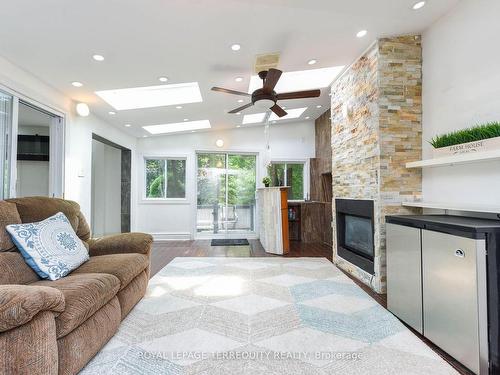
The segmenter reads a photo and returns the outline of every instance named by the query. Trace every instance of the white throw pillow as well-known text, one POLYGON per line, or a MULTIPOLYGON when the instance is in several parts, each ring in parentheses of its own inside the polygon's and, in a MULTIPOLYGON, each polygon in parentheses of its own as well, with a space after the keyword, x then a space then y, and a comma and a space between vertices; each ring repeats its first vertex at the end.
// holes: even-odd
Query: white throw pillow
POLYGON ((87 249, 78 237, 72 227, 69 221, 63 213, 60 212, 40 222, 8 225, 6 229, 10 234, 12 239, 22 254, 27 264, 42 278, 47 278, 51 280, 56 280, 65 276, 73 270, 77 268, 89 259, 89 255, 87 249))

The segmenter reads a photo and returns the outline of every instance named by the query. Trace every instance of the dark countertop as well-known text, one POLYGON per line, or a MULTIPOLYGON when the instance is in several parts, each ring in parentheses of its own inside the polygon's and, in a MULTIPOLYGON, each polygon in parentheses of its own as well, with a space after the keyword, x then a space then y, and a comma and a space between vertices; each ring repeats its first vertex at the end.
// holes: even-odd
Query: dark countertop
POLYGON ((500 232, 500 220, 483 219, 479 218, 448 215, 403 215, 399 216, 386 216, 386 223, 405 225, 417 228, 448 232, 449 231, 456 231, 473 234, 500 232))

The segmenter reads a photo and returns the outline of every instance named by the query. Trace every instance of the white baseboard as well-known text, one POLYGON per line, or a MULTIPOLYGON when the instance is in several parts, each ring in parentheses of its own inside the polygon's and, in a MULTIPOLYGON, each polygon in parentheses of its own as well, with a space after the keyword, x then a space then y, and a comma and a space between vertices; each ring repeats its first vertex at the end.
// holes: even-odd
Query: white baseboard
POLYGON ((190 232, 164 232, 162 233, 151 233, 149 234, 153 236, 154 241, 158 242, 173 241, 184 241, 191 240, 192 236, 190 232))

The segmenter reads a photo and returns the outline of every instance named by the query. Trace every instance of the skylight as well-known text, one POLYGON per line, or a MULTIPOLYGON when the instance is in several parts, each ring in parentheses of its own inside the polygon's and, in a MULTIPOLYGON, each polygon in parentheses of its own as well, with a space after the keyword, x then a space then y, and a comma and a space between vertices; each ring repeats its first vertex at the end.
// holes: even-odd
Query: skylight
POLYGON ((244 115, 242 124, 248 124, 259 123, 263 121, 265 116, 265 113, 255 113, 257 114, 252 114, 244 115))
MULTIPOLYGON (((315 89, 329 86, 338 75, 343 70, 344 66, 336 66, 327 68, 313 69, 301 71, 284 72, 279 80, 275 90, 278 93, 315 89)), ((252 76, 250 80, 249 88, 248 92, 251 93, 255 90, 262 87, 262 80, 257 76, 252 76)))
POLYGON ((287 115, 280 118, 276 114, 272 113, 269 119, 269 121, 273 121, 286 120, 298 118, 304 113, 307 108, 308 107, 303 107, 305 108, 287 109, 286 108, 287 115))
MULTIPOLYGON (((287 115, 280 118, 276 114, 272 113, 268 121, 276 121, 294 119, 298 118, 306 111, 307 107, 291 109, 286 109, 287 115)), ((247 124, 260 123, 264 120, 266 113, 257 113, 255 114, 245 115, 243 119, 243 124, 247 124)))
POLYGON ((202 102, 201 93, 197 82, 186 83, 165 85, 120 89, 99 91, 95 93, 116 110, 122 110, 157 107, 183 104, 190 103, 202 102))
POLYGON ((145 130, 152 134, 163 134, 188 131, 203 129, 207 129, 211 128, 210 120, 200 120, 198 121, 192 121, 164 124, 158 125, 142 126, 145 130))

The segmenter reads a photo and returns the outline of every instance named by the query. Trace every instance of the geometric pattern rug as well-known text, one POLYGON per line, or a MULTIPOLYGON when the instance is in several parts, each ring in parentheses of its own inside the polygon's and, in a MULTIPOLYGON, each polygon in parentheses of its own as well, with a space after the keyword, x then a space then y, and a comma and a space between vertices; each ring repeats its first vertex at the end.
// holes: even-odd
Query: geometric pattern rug
POLYGON ((225 258, 221 257, 199 258, 176 258, 151 279, 146 296, 136 306, 122 323, 117 333, 83 370, 82 374, 198 374, 344 374, 395 375, 426 374, 458 374, 455 370, 329 261, 323 258, 225 258))

